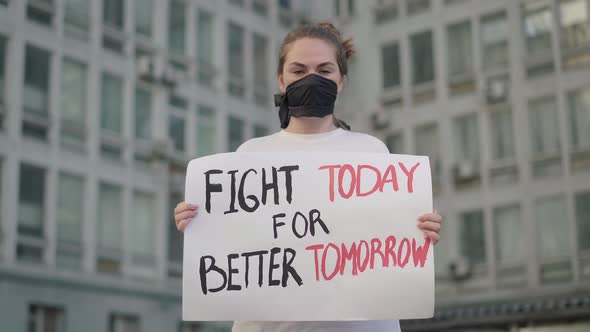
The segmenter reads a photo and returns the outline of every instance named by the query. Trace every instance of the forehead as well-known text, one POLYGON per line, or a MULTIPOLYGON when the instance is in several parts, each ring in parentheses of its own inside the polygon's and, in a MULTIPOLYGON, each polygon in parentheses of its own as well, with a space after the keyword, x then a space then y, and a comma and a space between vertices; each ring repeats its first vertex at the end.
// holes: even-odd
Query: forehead
POLYGON ((325 62, 332 62, 336 64, 336 54, 334 47, 327 42, 319 39, 303 38, 292 43, 286 56, 285 63, 288 65, 293 62, 298 62, 309 66, 313 66, 325 62))

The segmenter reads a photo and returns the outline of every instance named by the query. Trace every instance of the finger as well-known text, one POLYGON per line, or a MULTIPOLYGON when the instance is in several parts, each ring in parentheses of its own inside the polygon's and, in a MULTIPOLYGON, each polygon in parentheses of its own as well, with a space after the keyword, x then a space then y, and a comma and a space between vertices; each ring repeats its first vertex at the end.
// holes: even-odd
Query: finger
POLYGON ((192 221, 192 218, 188 218, 181 221, 177 224, 177 228, 180 232, 184 232, 184 231, 189 223, 192 221))
POLYGON ((435 214, 439 214, 438 210, 435 208, 434 207, 433 213, 435 214))
POLYGON ((198 214, 198 212, 189 210, 190 211, 185 211, 176 215, 175 216, 175 221, 178 223, 183 220, 188 218, 192 218, 198 214))
POLYGON ((418 226, 420 229, 437 232, 438 234, 440 231, 441 227, 440 223, 428 221, 426 221, 418 224, 418 226))
POLYGON ((424 234, 435 244, 439 242, 440 238, 439 234, 438 234, 434 232, 428 231, 424 231, 424 234))
POLYGON ((442 222, 442 218, 441 216, 436 214, 429 213, 427 214, 421 215, 418 219, 418 221, 424 222, 426 221, 430 221, 439 223, 442 222))
POLYGON ((185 203, 186 202, 182 202, 178 204, 174 210, 174 214, 178 214, 185 211, 190 210, 197 210, 198 208, 198 206, 185 203))

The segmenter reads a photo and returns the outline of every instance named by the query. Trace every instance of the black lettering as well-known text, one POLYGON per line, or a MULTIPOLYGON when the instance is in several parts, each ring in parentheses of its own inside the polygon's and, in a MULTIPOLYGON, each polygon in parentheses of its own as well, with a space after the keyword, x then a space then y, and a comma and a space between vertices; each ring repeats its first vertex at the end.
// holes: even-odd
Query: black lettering
POLYGON ((273 271, 280 267, 280 265, 278 264, 274 264, 274 256, 278 253, 279 253, 281 249, 277 247, 275 247, 271 249, 271 251, 269 261, 269 286, 276 286, 280 285, 280 281, 278 280, 273 279, 273 271))
POLYGON ((296 254, 295 250, 289 248, 285 248, 284 251, 283 262, 282 287, 286 287, 288 279, 290 274, 295 281, 297 282, 298 286, 302 286, 303 282, 301 278, 296 271, 291 265, 295 258, 296 254), (292 254, 288 261, 287 260, 287 254, 292 254))
POLYGON ((217 183, 212 183, 210 182, 210 178, 211 174, 223 174, 222 170, 213 169, 208 171, 203 174, 205 174, 206 182, 205 188, 206 190, 206 210, 209 214, 211 211, 211 193, 214 192, 221 192, 222 190, 222 185, 217 183))
POLYGON ((308 230, 309 223, 306 217, 300 212, 296 212, 293 218, 292 223, 292 230, 294 234, 295 234, 297 238, 302 238, 307 234, 308 230), (301 216, 305 222, 305 228, 303 234, 299 234, 297 231, 296 224, 297 224, 298 216, 301 216))
POLYGON ((259 264, 258 284, 260 288, 262 286, 263 274, 263 255, 267 254, 268 252, 267 250, 263 250, 261 251, 256 251, 252 252, 242 253, 241 256, 246 258, 246 281, 245 279, 246 288, 248 287, 249 263, 249 257, 254 256, 258 256, 259 258, 259 264))
POLYGON ((298 165, 294 165, 292 166, 284 166, 278 169, 280 170, 278 171, 285 172, 286 197, 288 203, 290 204, 292 200, 292 179, 291 172, 296 170, 300 170, 298 165))
POLYGON ((273 229, 274 239, 277 239, 278 236, 277 227, 285 225, 285 223, 283 222, 278 222, 278 224, 276 218, 282 218, 286 216, 286 214, 284 213, 280 213, 278 214, 277 214, 272 217, 273 219, 273 229))
POLYGON ((245 181, 249 173, 251 172, 258 173, 253 169, 248 169, 242 176, 240 183, 238 197, 240 207, 245 211, 250 213, 255 211, 258 208, 259 204, 258 198, 254 195, 249 195, 246 197, 244 197, 244 191, 245 181), (254 202, 253 206, 249 206, 246 202, 246 198, 254 202))
POLYGON ((314 224, 319 223, 321 227, 326 234, 330 233, 326 225, 320 218, 320 214, 319 210, 315 209, 314 209, 310 211, 310 217, 309 215, 310 223, 310 231, 313 237, 314 235, 315 237, 315 228, 314 224))
POLYGON ((277 171, 276 167, 272 167, 272 181, 267 183, 266 171, 263 167, 262 172, 262 196, 261 200, 263 205, 266 205, 267 199, 267 195, 269 190, 273 190, 274 205, 279 205, 279 194, 277 176, 277 171))
POLYGON ((232 170, 227 173, 231 175, 231 195, 230 206, 229 210, 224 212, 224 214, 226 214, 235 213, 239 211, 235 208, 236 185, 236 181, 235 174, 239 171, 237 170, 232 170))
POLYGON ((206 295, 208 291, 213 293, 220 291, 225 288, 227 281, 227 277, 225 272, 221 269, 215 265, 215 258, 211 256, 203 256, 200 260, 200 273, 201 288, 204 295, 206 295), (220 274, 223 278, 223 282, 221 286, 217 288, 213 289, 207 289, 207 275, 210 271, 214 271, 220 274), (207 258, 210 262, 210 266, 206 267, 206 262, 207 258))
POLYGON ((239 272, 238 269, 236 269, 232 268, 232 259, 236 259, 240 256, 237 254, 229 254, 228 257, 228 273, 227 290, 230 291, 234 291, 232 290, 238 291, 242 289, 243 288, 239 285, 233 285, 232 282, 232 276, 233 274, 237 274, 239 272))

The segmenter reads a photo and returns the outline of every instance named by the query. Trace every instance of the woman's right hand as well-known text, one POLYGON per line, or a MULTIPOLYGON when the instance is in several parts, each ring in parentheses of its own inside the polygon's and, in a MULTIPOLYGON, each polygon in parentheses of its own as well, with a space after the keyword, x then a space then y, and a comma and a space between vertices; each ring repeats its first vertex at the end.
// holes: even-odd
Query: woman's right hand
POLYGON ((184 232, 185 228, 198 213, 198 206, 189 204, 185 202, 179 202, 174 211, 175 223, 177 228, 180 232, 184 232))

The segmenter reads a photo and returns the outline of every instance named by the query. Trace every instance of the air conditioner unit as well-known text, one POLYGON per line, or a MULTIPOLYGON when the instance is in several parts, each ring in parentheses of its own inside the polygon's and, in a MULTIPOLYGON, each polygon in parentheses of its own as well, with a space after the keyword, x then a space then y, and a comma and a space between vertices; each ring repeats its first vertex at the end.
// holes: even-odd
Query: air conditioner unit
POLYGON ((373 130, 380 130, 388 128, 390 125, 390 121, 387 113, 382 110, 383 109, 379 109, 375 111, 374 111, 370 114, 370 118, 371 126, 373 130))
POLYGON ((137 72, 140 78, 144 80, 150 81, 154 81, 156 77, 156 70, 155 65, 153 59, 147 56, 140 56, 142 57, 138 58, 137 65, 137 72))
POLYGON ((486 84, 485 88, 485 92, 486 102, 489 104, 493 104, 507 101, 509 92, 508 89, 508 83, 506 79, 489 79, 486 84))
POLYGON ((456 181, 466 181, 474 179, 479 176, 479 171, 478 167, 475 162, 469 161, 463 161, 456 164, 454 168, 454 177, 456 181))
POLYGON ((151 153, 152 159, 162 161, 170 159, 173 154, 174 149, 172 139, 157 139, 152 142, 152 146, 151 153))

